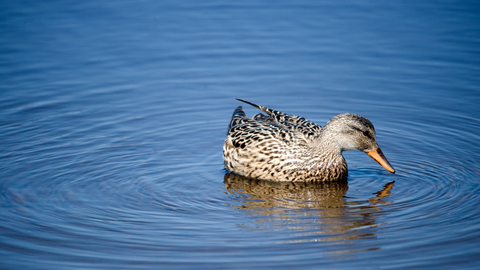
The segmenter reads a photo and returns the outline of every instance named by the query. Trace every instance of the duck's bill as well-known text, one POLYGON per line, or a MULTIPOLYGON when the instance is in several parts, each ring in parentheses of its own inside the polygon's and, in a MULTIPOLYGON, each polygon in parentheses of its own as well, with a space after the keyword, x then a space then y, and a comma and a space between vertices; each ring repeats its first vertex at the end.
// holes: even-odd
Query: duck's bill
POLYGON ((387 170, 392 173, 395 173, 395 170, 385 157, 383 153, 379 147, 378 146, 375 150, 368 152, 366 152, 369 156, 377 162, 387 170))

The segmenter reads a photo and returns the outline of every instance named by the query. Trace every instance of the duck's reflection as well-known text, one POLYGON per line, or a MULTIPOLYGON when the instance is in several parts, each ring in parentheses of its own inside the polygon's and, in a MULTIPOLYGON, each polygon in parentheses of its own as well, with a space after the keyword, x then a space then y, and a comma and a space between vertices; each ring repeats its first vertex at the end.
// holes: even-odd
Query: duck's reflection
MULTIPOLYGON (((361 237, 375 237, 375 230, 378 218, 382 211, 379 211, 382 204, 390 203, 386 200, 395 182, 389 183, 373 192, 373 197, 362 200, 346 197, 348 186, 347 181, 315 184, 284 182, 273 182, 251 179, 228 173, 224 177, 225 188, 233 197, 235 202, 231 206, 239 209, 246 210, 248 214, 254 216, 254 228, 278 230, 295 230, 295 236, 286 241, 293 242, 328 241, 340 242, 361 237)), ((246 224, 242 226, 253 227, 246 224)))

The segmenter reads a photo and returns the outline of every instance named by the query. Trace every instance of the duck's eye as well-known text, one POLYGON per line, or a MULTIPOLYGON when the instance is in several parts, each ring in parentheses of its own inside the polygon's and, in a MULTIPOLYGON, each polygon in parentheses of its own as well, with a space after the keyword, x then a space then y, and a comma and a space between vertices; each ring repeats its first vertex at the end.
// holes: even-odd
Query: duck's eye
POLYGON ((372 133, 367 130, 366 130, 362 132, 364 136, 366 136, 368 138, 373 139, 372 133))

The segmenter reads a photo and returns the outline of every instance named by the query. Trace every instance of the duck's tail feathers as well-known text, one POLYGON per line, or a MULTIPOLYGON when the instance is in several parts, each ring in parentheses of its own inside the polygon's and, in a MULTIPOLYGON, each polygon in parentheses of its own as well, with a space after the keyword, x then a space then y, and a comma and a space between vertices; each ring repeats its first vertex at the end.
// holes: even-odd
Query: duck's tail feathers
POLYGON ((242 106, 238 106, 235 110, 232 116, 232 120, 233 118, 238 119, 239 119, 247 117, 245 113, 242 108, 242 106))
POLYGON ((227 130, 227 134, 229 133, 231 129, 240 124, 246 119, 248 118, 240 105, 235 110, 233 114, 227 130))

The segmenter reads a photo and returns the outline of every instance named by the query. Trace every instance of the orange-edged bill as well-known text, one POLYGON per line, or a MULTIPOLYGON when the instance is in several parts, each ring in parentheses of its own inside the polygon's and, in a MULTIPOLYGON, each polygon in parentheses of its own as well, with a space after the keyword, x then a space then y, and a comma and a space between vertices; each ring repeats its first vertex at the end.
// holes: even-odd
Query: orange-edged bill
POLYGON ((368 152, 366 152, 369 156, 377 162, 387 170, 392 173, 395 173, 395 170, 385 157, 383 153, 379 147, 378 146, 375 150, 368 152))

